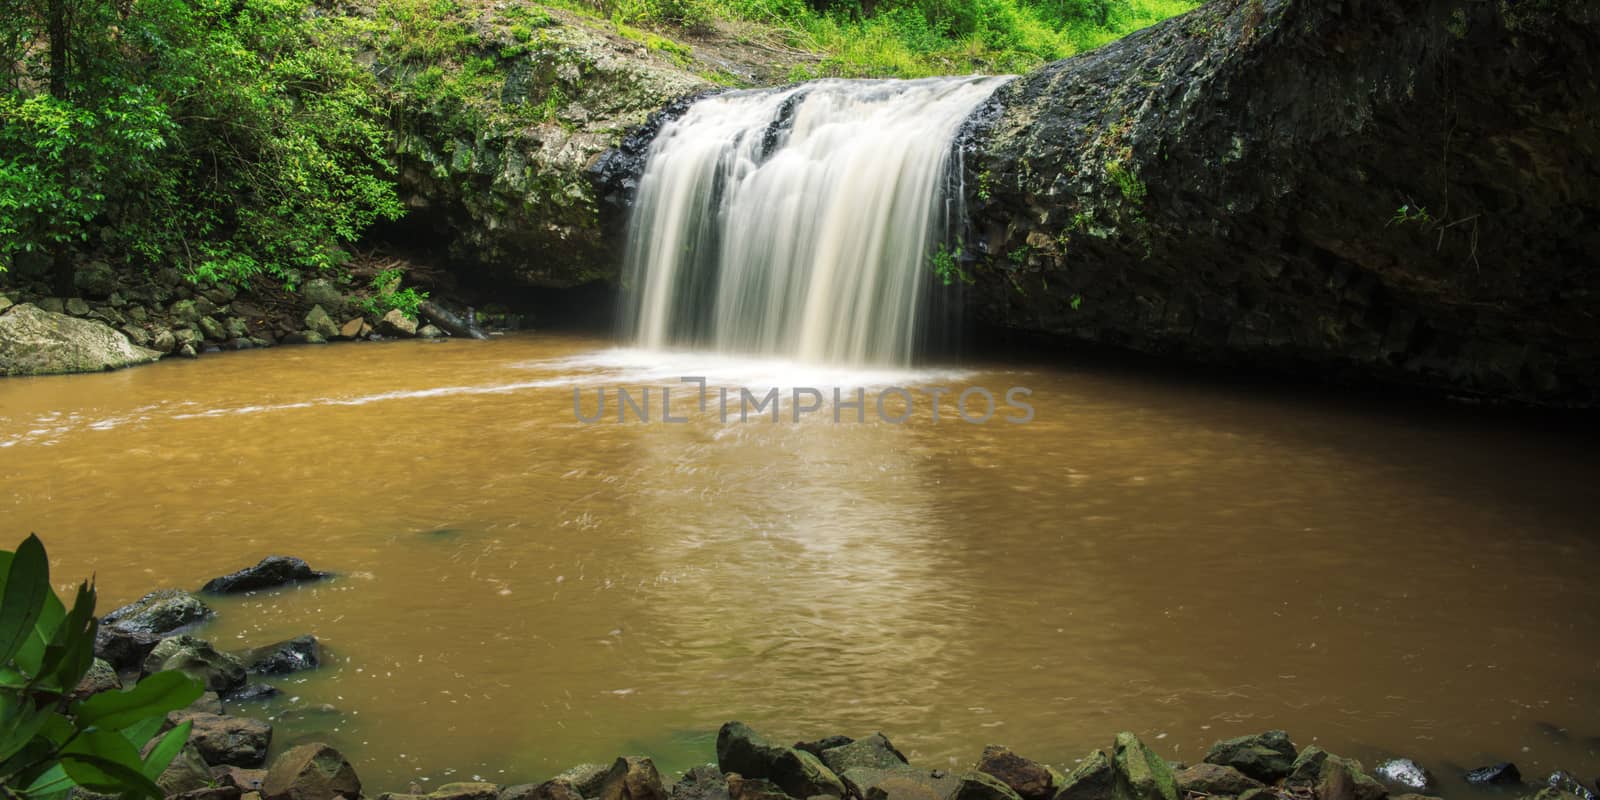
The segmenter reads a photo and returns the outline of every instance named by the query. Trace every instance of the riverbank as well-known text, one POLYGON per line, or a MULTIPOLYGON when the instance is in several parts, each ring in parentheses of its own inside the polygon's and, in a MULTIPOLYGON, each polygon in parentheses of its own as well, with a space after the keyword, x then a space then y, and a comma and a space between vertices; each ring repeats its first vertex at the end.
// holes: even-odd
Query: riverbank
POLYGON ((6 275, 0 286, 0 377, 92 372, 153 362, 167 357, 196 358, 204 354, 291 345, 394 338, 440 339, 454 334, 471 336, 479 321, 496 330, 516 329, 523 318, 493 304, 479 312, 456 291, 451 275, 401 259, 370 255, 358 258, 336 275, 311 279, 296 287, 262 281, 243 291, 227 284, 188 280, 172 267, 141 275, 114 270, 103 261, 86 261, 74 271, 75 296, 59 297, 47 282, 6 275))

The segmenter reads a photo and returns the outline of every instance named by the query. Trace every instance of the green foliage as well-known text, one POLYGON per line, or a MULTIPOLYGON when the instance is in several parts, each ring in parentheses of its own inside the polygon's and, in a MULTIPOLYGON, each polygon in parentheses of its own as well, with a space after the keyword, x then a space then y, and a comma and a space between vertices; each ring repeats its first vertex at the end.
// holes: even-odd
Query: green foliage
POLYGON ((1387 224, 1396 225, 1413 224, 1426 225, 1432 222, 1433 218, 1426 207, 1414 206, 1408 203, 1397 208, 1387 224))
POLYGON ((204 685, 180 672, 168 671, 150 675, 128 692, 103 692, 82 700, 69 699, 91 666, 98 623, 94 615, 96 591, 88 581, 80 584, 69 612, 50 588, 48 560, 40 539, 31 535, 12 553, 0 551, 0 707, 0 795, 31 800, 59 800, 75 786, 132 800, 161 800, 163 792, 154 782, 187 742, 193 724, 186 721, 163 735, 143 758, 139 751, 155 738, 168 712, 184 708, 200 697, 204 685))
POLYGON ((962 268, 959 262, 962 252, 959 242, 957 247, 952 250, 941 244, 929 258, 930 264, 935 274, 942 282, 943 286, 952 286, 958 281, 964 284, 971 285, 975 283, 973 276, 962 268))
POLYGON ((20 252, 87 246, 105 247, 130 265, 180 263, 197 279, 243 282, 261 273, 288 280, 299 270, 322 270, 340 263, 339 243, 353 240, 373 221, 402 213, 389 176, 384 113, 374 78, 346 50, 322 45, 331 20, 309 15, 307 0, 63 0, 72 20, 62 86, 51 92, 44 78, 51 70, 44 4, 21 4, 0 17, 1 77, 0 180, 0 264, 20 252))
POLYGON ((380 317, 392 310, 400 310, 403 315, 414 320, 418 318, 418 310, 421 303, 429 298, 428 292, 419 292, 411 287, 400 288, 400 283, 403 277, 403 269, 393 268, 382 271, 373 277, 369 285, 376 293, 362 302, 362 308, 369 315, 380 317))
POLYGON ((1147 186, 1137 176, 1124 160, 1107 161, 1105 167, 1108 175, 1116 185, 1125 201, 1134 206, 1141 206, 1147 194, 1147 186))
POLYGON ((1078 294, 1074 294, 1071 299, 1070 304, 1072 310, 1076 311, 1081 309, 1083 302, 1082 296, 1078 294))

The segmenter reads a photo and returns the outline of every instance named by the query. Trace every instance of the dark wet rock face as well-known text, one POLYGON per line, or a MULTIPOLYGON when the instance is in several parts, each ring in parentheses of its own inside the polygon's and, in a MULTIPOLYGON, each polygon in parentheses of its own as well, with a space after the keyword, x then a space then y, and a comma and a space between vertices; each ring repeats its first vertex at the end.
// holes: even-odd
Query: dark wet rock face
POLYGON ((840 735, 834 735, 811 741, 798 742, 794 745, 795 749, 802 750, 812 753, 820 758, 825 750, 844 746, 850 744, 854 741, 851 737, 840 735))
POLYGON ((259 683, 250 683, 230 693, 227 698, 229 704, 247 703, 264 701, 280 695, 280 690, 271 685, 259 683))
POLYGON ((621 757, 613 764, 598 792, 597 800, 666 800, 667 793, 657 770, 650 759, 638 757, 621 757))
POLYGON ((992 107, 976 116, 964 161, 973 285, 966 296, 978 319, 993 326, 1219 365, 1245 366, 1543 404, 1591 406, 1600 401, 1599 237, 1578 221, 1600 217, 1599 128, 1587 122, 1600 105, 1600 5, 1587 0, 1416 4, 1222 0, 1022 77, 997 92, 992 107))
POLYGON ((1130 800, 1178 800, 1176 780, 1166 762, 1149 749, 1132 733, 1124 732, 1117 735, 1112 756, 1112 767, 1116 777, 1117 795, 1130 800))
POLYGON ((315 668, 321 663, 321 651, 315 636, 305 635, 296 638, 250 650, 241 655, 241 659, 252 674, 279 675, 315 668))
POLYGON ((1264 733, 1219 741, 1211 747, 1204 759, 1206 763, 1231 767, 1248 776, 1262 782, 1271 783, 1289 775, 1296 761, 1296 749, 1286 732, 1278 729, 1264 733))
POLYGON ((202 587, 203 592, 214 594, 229 594, 249 592, 275 588, 329 577, 328 573, 313 570, 306 562, 298 558, 281 556, 269 556, 254 566, 234 573, 213 579, 202 587))
POLYGON ((1432 774, 1411 759, 1398 758, 1384 761, 1378 764, 1374 771, 1377 778, 1393 785, 1418 792, 1430 790, 1436 785, 1432 774))
POLYGON ((1496 764, 1472 769, 1465 773, 1464 778, 1467 783, 1475 785, 1495 785, 1500 786, 1520 784, 1522 780, 1520 772, 1514 764, 1509 762, 1503 762, 1496 764))

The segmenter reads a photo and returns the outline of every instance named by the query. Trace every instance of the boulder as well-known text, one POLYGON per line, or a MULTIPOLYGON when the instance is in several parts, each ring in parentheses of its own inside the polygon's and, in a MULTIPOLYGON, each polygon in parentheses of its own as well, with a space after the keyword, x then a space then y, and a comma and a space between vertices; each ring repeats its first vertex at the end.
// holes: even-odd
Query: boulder
POLYGON ((592 798, 597 796, 611 769, 610 765, 589 763, 577 765, 566 770, 555 776, 552 780, 565 782, 571 785, 578 793, 584 797, 592 798))
POLYGON ((445 332, 436 326, 431 324, 425 324, 418 328, 417 333, 417 338, 432 339, 439 339, 445 337, 445 332))
POLYGON ((1116 774, 1112 767, 1111 761, 1104 751, 1096 750, 1084 758, 1065 778, 1060 789, 1056 794, 1056 800, 1111 800, 1115 792, 1116 784, 1116 774))
POLYGON ((268 556, 254 566, 208 581, 200 591, 213 594, 229 594, 256 591, 327 578, 330 574, 311 569, 306 562, 298 558, 282 556, 268 556))
POLYGON ((341 330, 328 313, 321 305, 314 305, 304 318, 305 328, 318 333, 328 339, 340 338, 341 330))
POLYGON ((222 284, 206 286, 200 290, 200 294, 218 306, 228 305, 238 294, 233 287, 222 284))
POLYGON ((720 729, 717 741, 718 766, 725 774, 736 773, 747 778, 764 778, 772 781, 793 798, 807 798, 817 795, 844 796, 844 786, 840 778, 815 756, 805 751, 770 743, 742 722, 728 722, 720 729))
POLYGON ((151 344, 152 349, 164 354, 171 353, 177 346, 176 338, 170 330, 164 329, 159 329, 152 335, 151 344))
POLYGON ((176 322, 188 327, 196 326, 203 315, 197 306, 195 301, 191 299, 185 299, 174 302, 168 309, 168 315, 176 322))
POLYGON ((64 299, 56 297, 49 297, 47 298, 41 298, 36 301, 36 305, 41 309, 48 312, 58 314, 65 313, 65 303, 64 299))
POLYGON ((0 314, 4 314, 7 309, 11 308, 15 304, 4 294, 0 292, 0 314))
POLYGON ((886 769, 861 767, 849 769, 841 778, 845 783, 851 797, 867 800, 948 800, 960 786, 960 778, 939 770, 929 770, 903 766, 886 769))
POLYGON ((1433 775, 1410 758, 1394 758, 1379 762, 1374 771, 1376 778, 1392 785, 1416 792, 1424 792, 1435 787, 1436 783, 1433 775))
POLYGON ((798 742, 794 745, 795 749, 804 750, 820 757, 825 750, 850 744, 854 741, 851 737, 840 735, 832 735, 815 740, 803 742, 798 742))
POLYGON ((1315 790, 1318 800, 1384 800, 1387 796, 1387 789, 1378 781, 1366 775, 1358 761, 1330 754, 1323 763, 1315 790))
POLYGON ((248 671, 258 674, 278 675, 316 668, 320 662, 320 648, 314 636, 305 635, 247 651, 240 656, 248 671))
POLYGON ((384 315, 377 326, 378 332, 387 336, 404 337, 411 337, 417 334, 417 322, 407 317, 397 309, 393 309, 384 315))
POLYGON ((1118 795, 1126 800, 1178 800, 1176 781, 1169 766, 1132 733, 1122 732, 1117 735, 1112 756, 1112 767, 1117 776, 1118 795))
POLYGON ((1048 800, 1053 797, 1056 790, 1054 773, 1043 764, 1021 757, 1005 747, 990 745, 985 748, 976 767, 977 771, 998 779, 1024 800, 1048 800))
POLYGON ((1272 783, 1288 775, 1293 768, 1296 758, 1296 749, 1286 732, 1281 730, 1274 730, 1263 733, 1215 742, 1203 760, 1207 763, 1230 766, 1250 777, 1266 783, 1272 783))
POLYGON ((165 670, 179 670, 203 682, 208 690, 225 694, 244 685, 247 672, 242 662, 230 655, 218 652, 210 643, 188 635, 179 635, 162 639, 144 660, 143 671, 146 675, 165 670))
MULTIPOLYGON (((907 765, 908 761, 892 744, 884 734, 876 733, 868 737, 825 749, 817 754, 824 765, 838 775, 851 768, 863 767, 882 769, 891 769, 907 765)), ((810 753, 809 749, 798 747, 796 749, 810 753)))
POLYGON ((292 345, 301 344, 325 344, 327 341, 323 335, 317 332, 308 330, 296 331, 284 335, 280 341, 284 344, 292 345))
POLYGON ((666 800, 667 792, 653 763, 648 757, 618 757, 613 764, 597 794, 597 800, 666 800))
POLYGON ((725 776, 716 766, 707 764, 691 768, 685 774, 671 789, 669 793, 670 800, 731 800, 731 796, 725 776))
POLYGON ((951 796, 950 800, 1020 800, 1018 794, 1002 781, 984 772, 971 771, 961 776, 956 790, 951 796))
POLYGON ((202 600, 187 592, 176 589, 166 589, 149 593, 138 600, 113 610, 101 618, 102 630, 109 628, 119 631, 153 634, 160 636, 174 633, 210 618, 214 613, 202 600))
POLYGON ((89 669, 72 694, 75 699, 82 699, 101 692, 122 689, 122 683, 116 669, 109 661, 98 657, 93 659, 89 669))
POLYGON ((1175 779, 1180 792, 1208 795, 1238 796, 1252 789, 1265 788, 1264 784, 1240 772, 1232 767, 1206 763, 1201 763, 1176 772, 1175 779))
POLYGON ((346 339, 357 339, 362 335, 367 325, 364 319, 357 317, 349 320, 342 324, 339 328, 339 338, 346 339))
POLYGON ((354 800, 361 795, 361 783, 352 766, 336 749, 322 743, 308 743, 291 749, 278 756, 269 769, 261 788, 262 800, 332 800, 337 797, 354 800))
POLYGON ((305 301, 314 306, 318 306, 336 313, 343 310, 346 306, 347 302, 344 295, 333 284, 330 280, 323 278, 318 278, 306 282, 301 289, 301 294, 305 301))
POLYGON ((199 713, 215 714, 219 715, 223 713, 223 706, 219 694, 214 691, 206 691, 183 711, 199 713))
POLYGON ((272 736, 272 726, 257 719, 187 711, 179 711, 168 714, 168 722, 175 726, 187 721, 193 724, 190 742, 200 753, 207 763, 214 766, 257 767, 265 763, 272 736))
POLYGON ((234 316, 229 316, 224 322, 227 338, 231 340, 248 340, 249 336, 249 328, 248 324, 244 319, 234 316))
POLYGON ((1502 762, 1496 764, 1472 769, 1465 773, 1464 779, 1467 783, 1475 785, 1514 785, 1522 783, 1522 778, 1515 764, 1510 762, 1502 762))
POLYGON ((83 317, 88 316, 90 312, 90 308, 87 302, 80 298, 76 297, 66 299, 64 306, 65 313, 75 317, 83 317))
POLYGON ((96 260, 87 262, 74 271, 73 286, 86 296, 93 298, 107 298, 115 291, 116 275, 110 265, 103 261, 96 260))
POLYGON ((186 342, 178 346, 176 353, 179 357, 191 359, 198 359, 199 352, 194 344, 186 342))
POLYGON ((155 781, 167 797, 207 787, 213 782, 209 767, 194 745, 186 745, 155 781))
POLYGON ((146 363, 159 359, 160 353, 132 344, 124 335, 102 322, 81 319, 47 311, 33 304, 21 304, 0 315, 0 376, 42 375, 101 371, 146 363))
POLYGON ((210 316, 204 316, 199 319, 198 325, 205 339, 211 341, 224 341, 231 337, 221 322, 210 316))
POLYGON ((267 773, 266 769, 253 769, 224 765, 212 767, 212 775, 217 784, 224 786, 233 786, 244 792, 259 792, 267 773))

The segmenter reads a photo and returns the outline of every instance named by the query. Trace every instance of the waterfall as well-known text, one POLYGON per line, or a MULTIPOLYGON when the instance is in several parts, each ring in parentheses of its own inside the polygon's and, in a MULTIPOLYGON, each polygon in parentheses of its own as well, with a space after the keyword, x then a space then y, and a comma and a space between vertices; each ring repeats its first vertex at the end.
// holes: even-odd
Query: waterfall
POLYGON ((931 259, 959 215, 960 175, 953 142, 963 121, 1008 78, 966 77, 907 81, 821 80, 782 89, 730 92, 699 100, 680 117, 664 124, 651 145, 630 220, 625 271, 629 318, 638 344, 646 348, 707 347, 723 352, 774 355, 828 364, 908 364, 934 276, 931 259))

